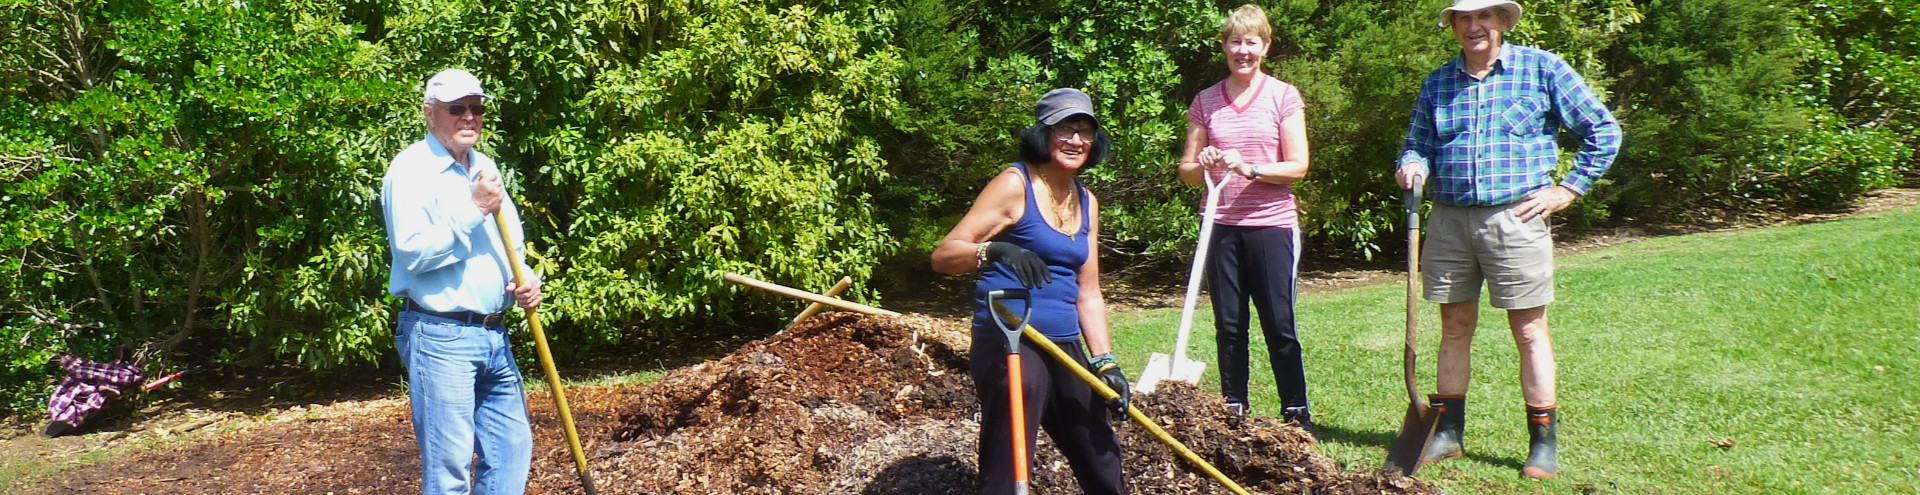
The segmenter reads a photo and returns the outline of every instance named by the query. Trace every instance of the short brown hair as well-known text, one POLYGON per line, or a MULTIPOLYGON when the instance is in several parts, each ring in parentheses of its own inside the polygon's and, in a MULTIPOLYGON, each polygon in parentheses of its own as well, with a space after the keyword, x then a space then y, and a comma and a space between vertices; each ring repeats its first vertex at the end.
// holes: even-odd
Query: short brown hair
POLYGON ((1264 40, 1270 41, 1272 37, 1272 29, 1268 21, 1268 17, 1262 8, 1253 4, 1244 4, 1229 14, 1220 27, 1219 38, 1222 43, 1239 36, 1249 34, 1257 35, 1264 40))

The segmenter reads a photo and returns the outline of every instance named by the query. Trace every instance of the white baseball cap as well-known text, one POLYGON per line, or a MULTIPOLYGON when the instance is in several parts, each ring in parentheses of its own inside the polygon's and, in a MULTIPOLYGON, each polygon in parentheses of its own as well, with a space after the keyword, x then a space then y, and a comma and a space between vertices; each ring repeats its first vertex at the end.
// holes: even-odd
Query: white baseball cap
POLYGON ((432 76, 427 83, 423 97, 423 103, 431 104, 435 101, 446 102, 452 102, 464 97, 477 95, 485 99, 492 99, 483 90, 479 79, 471 73, 464 70, 449 68, 441 71, 432 76))
POLYGON ((1439 27, 1445 28, 1449 27, 1450 12, 1471 12, 1493 7, 1498 7, 1507 12, 1508 23, 1505 31, 1511 31, 1522 15, 1522 7, 1517 3, 1510 0, 1455 0, 1452 6, 1445 9, 1439 14, 1439 27))

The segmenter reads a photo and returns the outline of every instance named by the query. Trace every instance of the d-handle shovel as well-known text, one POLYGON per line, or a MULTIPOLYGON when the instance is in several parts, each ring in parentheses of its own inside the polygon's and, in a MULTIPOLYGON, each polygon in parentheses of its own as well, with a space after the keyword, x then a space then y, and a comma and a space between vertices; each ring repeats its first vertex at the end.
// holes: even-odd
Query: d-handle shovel
POLYGON ((1405 193, 1404 200, 1407 212, 1408 240, 1409 245, 1406 302, 1406 324, 1403 369, 1409 402, 1400 431, 1388 450, 1387 464, 1400 470, 1404 475, 1412 476, 1420 466, 1423 454, 1432 440, 1438 414, 1419 392, 1416 370, 1417 323, 1417 282, 1420 277, 1419 272, 1420 225, 1419 210, 1421 205, 1420 178, 1414 177, 1416 186, 1405 193))
POLYGON ((1000 301, 1007 298, 1023 299, 1025 311, 1017 322, 1008 324, 998 312, 989 311, 996 325, 1000 328, 1008 343, 1007 367, 1008 373, 1007 379, 1010 399, 1012 439, 1015 480, 1014 494, 1024 495, 1028 493, 1029 487, 1028 456, 1025 429, 1022 368, 1019 341, 1024 327, 1032 311, 1031 292, 1025 289, 991 290, 986 297, 989 307, 1004 306, 1000 301))
POLYGON ((1134 388, 1143 393, 1153 393, 1160 381, 1169 380, 1197 384, 1207 365, 1203 362, 1189 359, 1186 354, 1197 304, 1197 299, 1206 263, 1211 234, 1213 229, 1223 186, 1226 179, 1214 180, 1212 171, 1201 171, 1207 188, 1206 202, 1203 212, 1195 256, 1192 263, 1175 345, 1172 356, 1160 353, 1151 353, 1148 362, 1134 388))
MULTIPOLYGON (((538 313, 536 309, 526 309, 526 317, 535 340, 537 354, 545 375, 545 381, 552 392, 558 412, 563 424, 568 445, 575 460, 579 479, 586 494, 593 495, 597 494, 569 407, 562 384, 558 377, 538 313)), ((512 269, 516 286, 526 284, 526 278, 515 250, 515 243, 503 214, 496 209, 494 217, 504 247, 508 262, 512 269)))
MULTIPOLYGON (((1138 406, 1129 404, 1126 412, 1135 423, 1173 450, 1175 454, 1202 470, 1234 494, 1241 495, 1250 495, 1246 489, 1230 479, 1147 417, 1138 406)), ((1119 397, 1119 393, 1106 385, 1102 380, 1083 366, 1076 364, 1076 359, 1061 349, 1031 325, 1021 324, 1019 328, 1036 347, 1060 363, 1091 388, 1103 400, 1110 401, 1119 397)), ((1001 324, 1004 332, 1006 328, 999 318, 1010 318, 1014 313, 1004 305, 989 299, 991 310, 995 315, 997 324, 1001 324)))

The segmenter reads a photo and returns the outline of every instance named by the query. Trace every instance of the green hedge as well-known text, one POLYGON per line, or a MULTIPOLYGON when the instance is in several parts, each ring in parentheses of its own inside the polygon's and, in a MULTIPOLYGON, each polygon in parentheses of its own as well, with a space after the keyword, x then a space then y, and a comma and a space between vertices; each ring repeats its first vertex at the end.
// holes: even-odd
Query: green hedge
MULTIPOLYGON (((482 149, 497 157, 511 178, 551 294, 545 313, 563 350, 729 322, 759 323, 791 306, 720 283, 718 274, 729 270, 801 287, 824 288, 844 274, 859 280, 852 297, 871 300, 886 274, 913 271, 992 174, 1013 158, 1012 136, 1029 121, 1030 104, 1049 87, 1074 86, 1090 91, 1115 137, 1117 157, 1087 176, 1104 203, 1107 267, 1175 262, 1192 247, 1198 191, 1174 180, 1191 95, 1225 76, 1213 30, 1232 2, 1116 0, 1068 3, 955 0, 760 2, 734 0, 426 2, 323 0, 281 2, 0 0, 0 289, 0 410, 32 410, 54 377, 49 358, 64 351, 96 356, 116 343, 138 342, 157 358, 245 367, 285 360, 316 369, 370 365, 389 352, 394 301, 383 292, 388 260, 375 188, 392 154, 424 134, 416 104, 422 79, 445 66, 470 68, 499 96, 482 149)), ((1917 124, 1916 1, 1847 0, 1826 2, 1539 0, 1511 38, 1563 53, 1608 98, 1629 133, 1617 167, 1570 218, 1580 225, 1621 214, 1656 215, 1700 206, 1743 207, 1758 199, 1827 206, 1892 183, 1912 163, 1917 124)), ((1277 33, 1269 70, 1300 87, 1307 101, 1315 169, 1301 186, 1310 249, 1368 258, 1396 240, 1396 195, 1387 177, 1421 76, 1454 54, 1455 43, 1433 20, 1445 1, 1293 1, 1266 2, 1277 33)))

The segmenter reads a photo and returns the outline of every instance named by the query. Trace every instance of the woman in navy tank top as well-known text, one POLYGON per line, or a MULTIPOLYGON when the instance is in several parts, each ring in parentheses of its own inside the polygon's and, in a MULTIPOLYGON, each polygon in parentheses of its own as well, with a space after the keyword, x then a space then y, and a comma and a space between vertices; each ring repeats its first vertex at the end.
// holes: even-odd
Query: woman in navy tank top
POLYGON ((1069 462, 1083 490, 1090 494, 1125 494, 1119 441, 1106 415, 1110 409, 1124 413, 1128 392, 1126 379, 1115 362, 1107 329, 1107 310, 1100 288, 1097 250, 1098 202, 1074 176, 1104 159, 1110 152, 1110 137, 1100 128, 1090 97, 1075 89, 1050 90, 1035 107, 1036 122, 1020 135, 1020 160, 992 179, 966 214, 934 251, 931 262, 937 271, 955 275, 981 271, 973 296, 975 308, 970 365, 982 411, 979 445, 979 494, 1013 493, 1015 485, 1012 427, 1007 380, 1007 343, 987 312, 985 295, 992 290, 1026 288, 1032 295, 1030 324, 1073 357, 1075 362, 1061 363, 1030 345, 1020 345, 1027 451, 1031 453, 1042 427, 1069 462), (1094 371, 1122 397, 1110 402, 1100 399, 1089 386, 1076 378, 1067 366, 1080 366, 1094 371))

